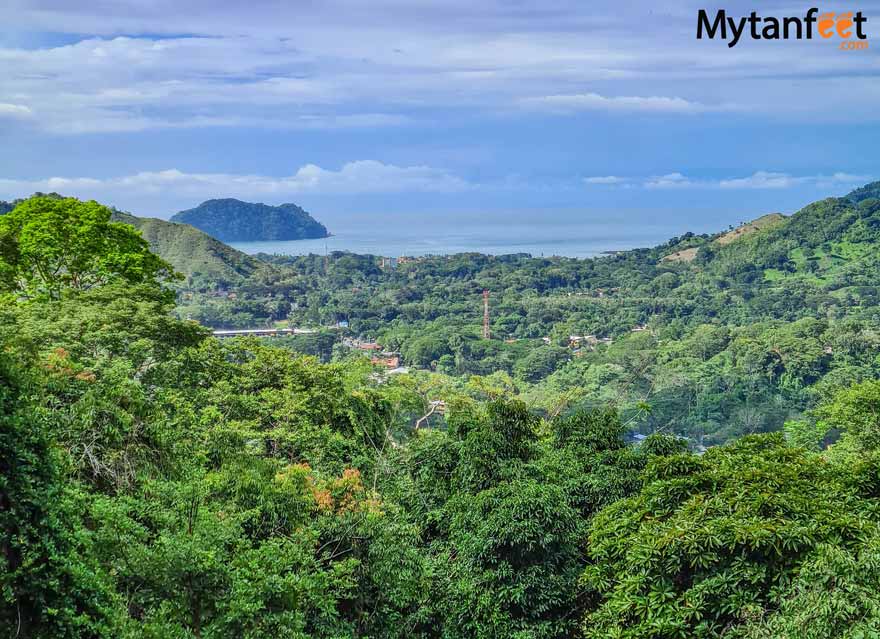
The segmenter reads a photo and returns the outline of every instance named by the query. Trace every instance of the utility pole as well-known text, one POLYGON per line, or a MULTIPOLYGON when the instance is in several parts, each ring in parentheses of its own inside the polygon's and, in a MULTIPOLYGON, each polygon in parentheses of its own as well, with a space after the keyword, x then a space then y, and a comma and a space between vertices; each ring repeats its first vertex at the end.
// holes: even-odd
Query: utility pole
POLYGON ((489 290, 484 288, 483 295, 483 331, 482 335, 484 339, 490 339, 489 318, 489 290))

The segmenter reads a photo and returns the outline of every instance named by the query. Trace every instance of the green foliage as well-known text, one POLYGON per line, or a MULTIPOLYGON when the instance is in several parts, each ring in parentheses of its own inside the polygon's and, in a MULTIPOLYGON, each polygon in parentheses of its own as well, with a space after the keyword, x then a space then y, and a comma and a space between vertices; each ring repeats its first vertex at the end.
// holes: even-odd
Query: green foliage
MULTIPOLYGON (((787 217, 771 214, 726 234, 681 236, 659 246, 590 259, 534 258, 523 254, 496 256, 469 254, 412 258, 391 267, 386 259, 337 252, 327 256, 257 256, 271 266, 218 293, 206 283, 182 291, 179 314, 213 326, 252 327, 283 320, 294 326, 329 327, 344 319, 349 336, 378 341, 384 349, 399 351, 403 365, 455 377, 509 375, 531 404, 550 414, 575 406, 619 405, 633 428, 647 435, 661 428, 687 437, 699 445, 717 444, 743 434, 779 430, 787 420, 795 420, 835 390, 879 374, 873 351, 878 346, 880 302, 875 285, 880 269, 874 248, 880 241, 880 202, 855 196, 818 201, 787 217), (481 339, 482 289, 491 290, 491 340, 481 339), (693 262, 663 260, 679 250, 699 248, 693 262)), ((312 344, 299 344, 294 349, 316 353, 312 344)))
POLYGON ((399 464, 405 472, 394 477, 389 491, 424 530, 428 567, 435 580, 421 609, 437 625, 436 637, 568 637, 577 635, 578 613, 584 604, 577 582, 586 562, 581 550, 588 520, 603 507, 640 489, 640 471, 662 444, 649 451, 626 446, 622 439, 623 427, 613 410, 574 414, 553 424, 554 435, 549 435, 550 424, 539 422, 520 401, 495 400, 480 408, 463 403, 449 416, 450 432, 420 432, 401 451, 399 464))
POLYGON ((30 382, 4 355, 0 355, 0 631, 5 636, 77 638, 112 636, 122 617, 110 580, 92 556, 89 533, 80 517, 81 500, 64 478, 64 456, 53 446, 51 438, 52 424, 34 411, 28 400, 30 382))
POLYGON ((537 420, 520 401, 495 400, 488 405, 487 418, 476 423, 464 434, 461 451, 461 464, 459 470, 459 480, 461 485, 471 490, 486 488, 516 475, 522 464, 531 460, 536 452, 537 435, 536 430, 537 420))
POLYGON ((680 455, 651 461, 646 472, 645 485, 638 495, 617 502, 595 517, 589 539, 590 567, 584 572, 583 583, 595 599, 597 608, 586 617, 584 627, 586 637, 721 637, 731 628, 775 609, 779 596, 799 573, 800 566, 827 543, 843 549, 855 548, 870 525, 867 506, 848 490, 838 471, 805 451, 787 446, 779 435, 749 436, 727 446, 710 449, 703 457, 680 455))
POLYGON ((570 358, 570 354, 566 349, 559 347, 546 346, 533 349, 514 365, 514 372, 522 379, 533 382, 545 378, 558 368, 560 364, 570 358))
POLYGON ((873 530, 864 542, 851 549, 831 544, 820 545, 811 558, 801 565, 797 575, 782 595, 778 608, 745 624, 729 635, 737 639, 753 639, 797 637, 801 639, 865 639, 880 635, 880 544, 877 532, 873 530))
MULTIPOLYGON (((656 248, 588 261, 476 256, 425 259, 383 271, 370 256, 281 258, 244 274, 237 297, 209 307, 231 322, 293 312, 292 320, 319 324, 351 316, 354 333, 377 338, 412 363, 444 371, 379 375, 366 357, 348 354, 331 329, 269 341, 254 339, 215 340, 197 323, 174 318, 188 307, 207 313, 192 277, 177 309, 156 280, 142 239, 92 243, 79 236, 77 223, 115 239, 118 230, 97 205, 47 195, 17 206, 69 222, 34 260, 63 258, 79 267, 0 299, 0 634, 27 637, 275 638, 566 639, 577 637, 862 638, 880 633, 878 590, 880 463, 877 428, 880 330, 867 297, 845 303, 830 285, 852 262, 867 263, 877 211, 872 201, 828 200, 730 243, 691 234, 656 248), (480 338, 479 292, 487 285, 493 289, 494 325, 508 340, 480 338), (694 263, 660 262, 670 251, 699 247, 694 263), (774 293, 760 271, 777 273, 784 286, 774 293), (613 335, 613 343, 569 337, 613 335), (784 433, 741 436, 783 426, 784 433), (819 296, 792 303, 797 292, 819 296)), ((23 264, 17 248, 4 254, 7 275, 23 264)))
POLYGON ((844 432, 844 445, 864 452, 877 451, 880 444, 880 382, 873 380, 860 383, 840 392, 831 400, 817 408, 816 413, 825 423, 826 428, 836 428, 844 432))
POLYGON ((85 290, 119 279, 132 284, 155 282, 157 278, 170 278, 173 274, 170 265, 149 251, 146 241, 131 226, 110 222, 111 210, 93 201, 89 202, 44 196, 36 196, 21 202, 10 212, 0 217, 0 286, 22 298, 59 297, 64 289, 85 290))
POLYGON ((880 195, 880 182, 876 181, 854 190, 845 197, 855 203, 859 203, 865 200, 872 199, 877 199, 880 195))
POLYGON ((827 433, 827 426, 820 422, 798 421, 791 420, 784 423, 783 430, 786 439, 791 445, 813 451, 819 450, 827 433))
POLYGON ((448 545, 450 549, 439 556, 448 569, 442 574, 441 611, 447 637, 561 637, 571 634, 573 620, 566 615, 576 603, 576 585, 580 562, 578 543, 579 519, 560 486, 546 485, 531 479, 519 479, 486 489, 452 504, 448 545))

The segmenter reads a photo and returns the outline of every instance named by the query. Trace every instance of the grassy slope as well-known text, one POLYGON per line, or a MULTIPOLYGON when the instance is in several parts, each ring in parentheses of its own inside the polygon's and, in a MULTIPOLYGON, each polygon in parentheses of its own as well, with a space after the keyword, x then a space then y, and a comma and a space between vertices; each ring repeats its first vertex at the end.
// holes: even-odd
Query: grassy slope
POLYGON ((258 260, 232 248, 201 231, 189 225, 174 223, 154 218, 142 218, 118 211, 113 214, 113 220, 132 225, 139 229, 154 251, 173 265, 175 269, 189 278, 198 275, 215 280, 234 282, 250 275, 258 269, 265 267, 258 260))
MULTIPOLYGON (((779 213, 767 214, 740 226, 728 232, 718 234, 715 238, 706 243, 719 246, 725 246, 753 234, 776 226, 784 222, 787 218, 779 213)), ((691 246, 677 250, 662 257, 660 262, 673 263, 677 262, 684 263, 690 263, 695 259, 699 251, 700 246, 691 246)))
POLYGON ((666 262, 691 262, 696 256, 698 251, 698 247, 691 247, 672 253, 661 258, 661 261, 666 262))
POLYGON ((785 216, 779 213, 772 213, 760 217, 752 221, 742 225, 718 237, 716 241, 719 245, 724 245, 728 244, 754 232, 775 226, 781 223, 786 219, 785 216))

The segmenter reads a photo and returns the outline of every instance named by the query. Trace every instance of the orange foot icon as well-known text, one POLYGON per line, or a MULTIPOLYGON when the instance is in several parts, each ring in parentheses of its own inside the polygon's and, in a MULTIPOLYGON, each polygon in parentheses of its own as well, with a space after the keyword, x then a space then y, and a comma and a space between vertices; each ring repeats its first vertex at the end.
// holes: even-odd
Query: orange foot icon
POLYGON ((849 38, 851 35, 851 31, 853 24, 852 18, 854 13, 850 11, 845 13, 838 14, 836 26, 837 34, 842 38, 849 38))
POLYGON ((832 36, 834 31, 834 19, 835 13, 831 12, 819 15, 818 20, 818 28, 820 35, 824 38, 828 38, 832 36))

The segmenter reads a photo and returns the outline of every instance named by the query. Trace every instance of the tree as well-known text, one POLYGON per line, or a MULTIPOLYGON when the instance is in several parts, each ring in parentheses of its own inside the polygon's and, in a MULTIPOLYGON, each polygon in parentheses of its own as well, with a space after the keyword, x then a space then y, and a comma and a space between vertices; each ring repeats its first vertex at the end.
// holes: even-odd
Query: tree
POLYGON ((861 452, 877 451, 880 446, 880 381, 870 380, 853 386, 837 393, 828 401, 817 408, 816 413, 823 421, 826 428, 838 428, 844 432, 844 446, 861 452))
POLYGON ((537 429, 539 423, 522 402, 497 400, 489 403, 487 413, 466 431, 458 426, 455 433, 464 436, 458 449, 460 453, 456 487, 442 513, 445 538, 434 561, 440 577, 435 596, 446 637, 490 639, 512 637, 550 638, 567 636, 574 628, 574 620, 568 613, 577 604, 577 578, 582 566, 578 544, 583 525, 562 485, 541 480, 539 469, 530 463, 539 453, 537 429))
POLYGON ((569 354, 566 349, 554 346, 541 346, 531 351, 515 365, 515 372, 518 377, 527 381, 536 381, 549 375, 563 362, 569 358, 569 354))
POLYGON ((94 560, 75 494, 61 471, 62 459, 49 436, 50 426, 25 398, 31 389, 5 356, 0 355, 0 635, 11 637, 53 637, 73 639, 116 636, 122 611, 108 578, 94 560))
POLYGON ((443 578, 440 597, 446 636, 451 638, 502 639, 513 637, 543 639, 570 636, 577 621, 569 613, 577 604, 577 578, 582 566, 578 544, 581 527, 577 512, 568 502, 568 497, 560 487, 524 478, 502 483, 471 496, 459 494, 450 505, 451 524, 449 549, 440 555, 443 578))
POLYGON ((730 639, 789 639, 854 639, 880 636, 880 543, 880 535, 875 530, 865 542, 852 549, 840 547, 832 543, 820 546, 814 556, 804 563, 789 587, 784 592, 778 609, 765 616, 760 616, 731 633, 730 639))
POLYGON ((172 267, 150 251, 147 243, 136 229, 126 224, 110 222, 111 210, 93 201, 84 202, 71 198, 36 196, 19 203, 10 213, 0 217, 0 286, 21 298, 30 299, 41 297, 58 298, 64 288, 86 290, 119 279, 132 284, 153 283, 160 279, 168 280, 174 276, 172 267))
POLYGON ((721 637, 732 628, 777 607, 778 595, 822 544, 833 544, 842 549, 853 548, 871 526, 868 504, 852 490, 839 472, 812 453, 787 446, 780 434, 745 437, 733 444, 711 449, 701 457, 682 455, 657 458, 648 465, 645 485, 639 494, 609 506, 593 520, 588 554, 591 562, 582 580, 594 599, 594 609, 584 618, 585 635, 591 639, 618 637, 660 638, 685 637, 721 637))

